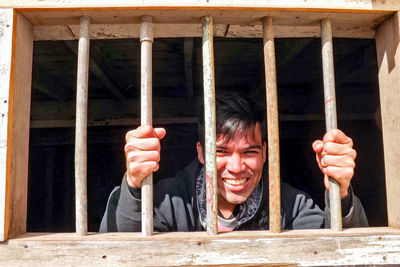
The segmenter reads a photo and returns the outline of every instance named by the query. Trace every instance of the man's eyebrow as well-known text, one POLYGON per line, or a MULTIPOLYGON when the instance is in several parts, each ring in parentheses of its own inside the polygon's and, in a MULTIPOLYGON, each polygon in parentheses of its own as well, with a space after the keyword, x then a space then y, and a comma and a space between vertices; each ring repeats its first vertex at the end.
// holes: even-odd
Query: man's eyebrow
POLYGON ((261 149, 262 148, 261 145, 251 145, 246 148, 247 149, 261 149))

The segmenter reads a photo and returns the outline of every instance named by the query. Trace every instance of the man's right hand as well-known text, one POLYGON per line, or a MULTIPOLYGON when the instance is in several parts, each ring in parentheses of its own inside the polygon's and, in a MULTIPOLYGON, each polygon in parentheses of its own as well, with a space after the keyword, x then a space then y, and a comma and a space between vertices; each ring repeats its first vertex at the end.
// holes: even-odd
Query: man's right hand
POLYGON ((166 134, 166 130, 163 128, 154 128, 148 125, 138 127, 134 130, 127 132, 126 137, 125 153, 127 173, 127 182, 130 187, 141 188, 142 182, 149 174, 158 170, 159 169, 160 151, 160 140, 163 139, 166 134))

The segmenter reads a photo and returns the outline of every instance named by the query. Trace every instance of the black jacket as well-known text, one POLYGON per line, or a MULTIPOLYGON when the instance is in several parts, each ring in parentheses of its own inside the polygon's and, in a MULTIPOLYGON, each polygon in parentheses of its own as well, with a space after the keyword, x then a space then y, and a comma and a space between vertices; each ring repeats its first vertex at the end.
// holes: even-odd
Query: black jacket
MULTIPOLYGON (((204 231, 204 226, 201 222, 196 193, 196 178, 199 174, 202 166, 196 159, 173 178, 164 179, 157 183, 154 189, 154 230, 159 232, 176 231, 204 231)), ((313 229, 330 227, 329 204, 329 194, 325 193, 326 208, 323 212, 307 194, 283 182, 281 188, 281 201, 282 229, 313 229)), ((105 212, 100 227, 100 232, 130 232, 141 231, 141 209, 140 190, 129 187, 124 176, 121 186, 116 187, 110 194, 105 212)), ((368 226, 366 215, 361 203, 350 188, 348 197, 341 201, 344 213, 343 228, 368 226)), ((237 226, 234 230, 269 230, 269 217, 268 190, 263 190, 261 203, 251 217, 237 226)), ((262 184, 267 185, 267 179, 264 174, 262 184)))

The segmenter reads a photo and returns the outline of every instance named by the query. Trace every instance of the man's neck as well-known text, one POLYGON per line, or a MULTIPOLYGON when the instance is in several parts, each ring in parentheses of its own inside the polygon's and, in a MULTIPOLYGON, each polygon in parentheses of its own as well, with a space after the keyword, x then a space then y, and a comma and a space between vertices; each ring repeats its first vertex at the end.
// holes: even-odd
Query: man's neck
POLYGON ((230 218, 234 211, 236 205, 228 202, 224 199, 222 197, 218 197, 218 209, 223 218, 228 219, 226 218, 230 218))

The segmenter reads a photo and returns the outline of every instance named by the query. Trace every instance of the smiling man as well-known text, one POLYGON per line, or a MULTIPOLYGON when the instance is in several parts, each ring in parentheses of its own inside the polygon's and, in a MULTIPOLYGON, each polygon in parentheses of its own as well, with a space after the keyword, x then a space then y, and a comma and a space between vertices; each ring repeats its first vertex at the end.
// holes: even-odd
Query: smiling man
MULTIPOLYGON (((262 110, 252 101, 246 97, 236 94, 226 94, 216 99, 216 123, 217 139, 216 152, 218 195, 218 231, 248 230, 269 229, 268 210, 268 180, 266 166, 265 122, 262 110)), ((141 231, 141 183, 148 174, 158 170, 160 157, 160 141, 166 134, 165 129, 142 126, 127 133, 125 151, 127 171, 120 186, 115 188, 110 195, 100 228, 100 232, 129 231, 141 231)), ((154 198, 154 231, 203 231, 206 227, 206 192, 204 164, 204 121, 201 117, 198 128, 200 141, 196 145, 198 157, 183 170, 178 173, 175 177, 161 180, 155 187, 154 198)), ((360 200, 354 194, 350 185, 354 172, 356 152, 352 147, 352 140, 339 130, 334 130, 326 134, 322 140, 318 140, 313 143, 313 148, 316 154, 317 163, 321 170, 321 179, 325 180, 326 189, 329 190, 327 180, 329 176, 337 180, 341 186, 343 227, 369 226, 360 200)), ((282 182, 281 188, 282 208, 282 229, 308 229, 329 227, 329 194, 325 194, 326 209, 322 211, 307 194, 282 182)))

